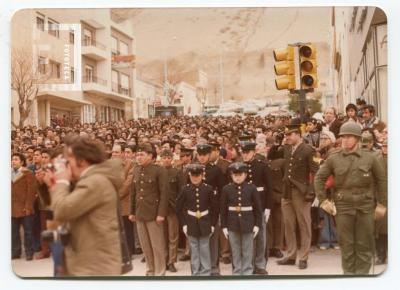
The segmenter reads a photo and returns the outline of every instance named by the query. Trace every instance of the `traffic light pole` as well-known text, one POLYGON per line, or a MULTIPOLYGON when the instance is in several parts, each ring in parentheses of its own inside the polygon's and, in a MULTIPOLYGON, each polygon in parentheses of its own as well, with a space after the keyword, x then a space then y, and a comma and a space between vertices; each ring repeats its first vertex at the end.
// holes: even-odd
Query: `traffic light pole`
POLYGON ((292 94, 296 94, 298 97, 299 106, 300 116, 301 122, 304 123, 306 122, 305 118, 305 114, 306 108, 305 110, 306 104, 306 93, 312 92, 315 90, 312 88, 308 89, 304 89, 294 90, 290 90, 291 95, 292 94))

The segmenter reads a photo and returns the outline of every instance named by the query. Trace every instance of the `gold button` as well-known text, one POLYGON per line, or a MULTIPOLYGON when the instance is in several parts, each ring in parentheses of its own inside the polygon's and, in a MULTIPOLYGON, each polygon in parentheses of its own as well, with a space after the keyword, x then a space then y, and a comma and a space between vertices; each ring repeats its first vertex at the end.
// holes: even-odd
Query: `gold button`
POLYGON ((291 178, 290 174, 289 176, 288 174, 288 178, 291 178))
POLYGON ((141 176, 144 176, 143 172, 142 174, 141 172, 141 176))
POLYGON ((143 181, 139 182, 142 184, 143 184, 143 181))
POLYGON ((241 206, 241 203, 238 203, 239 206, 241 206))
POLYGON ((238 199, 240 202, 241 198, 241 197, 239 197, 238 199))
POLYGON ((197 187, 196 189, 197 193, 199 190, 197 187))
POLYGON ((240 196, 241 192, 241 191, 239 191, 238 193, 240 196))
POLYGON ((196 202, 199 203, 199 199, 197 199, 196 202))
POLYGON ((291 169, 287 170, 290 172, 291 172, 291 169))
POLYGON ((198 206, 197 204, 197 208, 200 208, 199 204, 198 206))
POLYGON ((249 183, 252 183, 252 180, 250 180, 249 183))
POLYGON ((239 212, 238 216, 241 217, 241 214, 239 212))
POLYGON ((141 200, 143 200, 143 197, 140 197, 141 200))
POLYGON ((292 166, 292 163, 290 163, 289 166, 292 166))
POLYGON ((250 170, 249 168, 249 172, 252 172, 251 168, 250 170))
POLYGON ((140 189, 140 191, 143 191, 143 189, 140 189))
POLYGON ((198 197, 199 195, 197 192, 196 196, 198 197))
POLYGON ((241 186, 238 186, 239 191, 241 188, 241 186))

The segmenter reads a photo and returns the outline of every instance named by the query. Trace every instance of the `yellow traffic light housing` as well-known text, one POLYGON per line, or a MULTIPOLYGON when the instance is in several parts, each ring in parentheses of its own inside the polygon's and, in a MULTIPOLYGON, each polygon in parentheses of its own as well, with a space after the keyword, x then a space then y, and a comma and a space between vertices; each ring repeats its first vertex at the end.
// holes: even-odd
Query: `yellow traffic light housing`
POLYGON ((314 44, 308 44, 299 46, 300 69, 300 79, 301 89, 317 88, 318 86, 317 68, 316 55, 317 51, 314 44))
POLYGON ((273 52, 275 61, 278 61, 278 63, 274 65, 274 69, 277 76, 280 76, 275 81, 276 88, 279 90, 288 89, 295 89, 295 75, 294 52, 294 46, 288 46, 284 49, 274 50, 273 52))
POLYGON ((290 90, 295 89, 296 84, 294 75, 283 75, 285 76, 281 76, 276 79, 275 80, 275 84, 277 89, 280 90, 286 89, 290 90))

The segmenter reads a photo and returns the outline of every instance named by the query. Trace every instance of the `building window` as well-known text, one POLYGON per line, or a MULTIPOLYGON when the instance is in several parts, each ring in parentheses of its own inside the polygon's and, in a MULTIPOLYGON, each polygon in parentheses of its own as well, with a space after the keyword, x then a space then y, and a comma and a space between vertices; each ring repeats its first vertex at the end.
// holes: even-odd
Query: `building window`
POLYGON ((69 34, 69 40, 70 44, 74 44, 74 35, 75 37, 74 31, 70 31, 69 34))
POLYGON ((118 47, 118 42, 117 38, 116 38, 112 36, 112 55, 115 56, 113 55, 117 55, 119 54, 118 47))
POLYGON ((117 71, 113 70, 112 71, 112 91, 117 92, 118 92, 118 88, 119 80, 118 82, 119 76, 119 75, 117 71))
POLYGON ((61 76, 61 64, 57 62, 53 61, 50 61, 50 68, 51 78, 55 78, 59 79, 61 76))
POLYGON ((129 53, 129 51, 128 44, 122 41, 120 41, 120 54, 123 55, 128 55, 129 53))
POLYGON ((52 20, 48 20, 48 32, 49 34, 54 36, 58 38, 59 38, 59 24, 56 22, 52 20))
POLYGON ((92 45, 93 36, 93 32, 91 30, 85 29, 84 30, 84 37, 83 42, 84 40, 84 45, 87 46, 92 45))
POLYGON ((36 21, 37 29, 42 30, 40 31, 44 31, 44 27, 45 21, 44 16, 40 14, 39 13, 36 17, 36 21))
POLYGON ((75 78, 74 73, 74 68, 72 68, 70 72, 70 77, 71 83, 74 83, 75 78))
POLYGON ((46 74, 46 69, 47 59, 45 57, 41 57, 41 55, 38 60, 38 70, 40 74, 46 74))
POLYGON ((121 73, 120 78, 121 76, 121 83, 119 93, 129 96, 130 95, 129 92, 129 76, 121 73))
POLYGON ((85 76, 84 81, 87 82, 93 82, 93 70, 94 70, 93 66, 87 65, 85 67, 85 76))

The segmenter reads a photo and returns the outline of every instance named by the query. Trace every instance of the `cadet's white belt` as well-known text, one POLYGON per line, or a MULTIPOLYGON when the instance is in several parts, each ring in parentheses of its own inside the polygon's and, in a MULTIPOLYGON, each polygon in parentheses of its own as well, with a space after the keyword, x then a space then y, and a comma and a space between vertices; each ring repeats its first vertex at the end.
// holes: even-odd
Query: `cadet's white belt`
POLYGON ((241 212, 246 211, 251 211, 253 210, 252 206, 240 207, 242 206, 230 206, 228 207, 229 211, 241 212))
POLYGON ((264 187, 257 187, 257 191, 263 191, 264 189, 264 187))
POLYGON ((204 216, 206 216, 209 212, 208 210, 202 211, 203 212, 197 211, 196 212, 188 210, 187 213, 190 215, 195 217, 199 219, 204 216))

